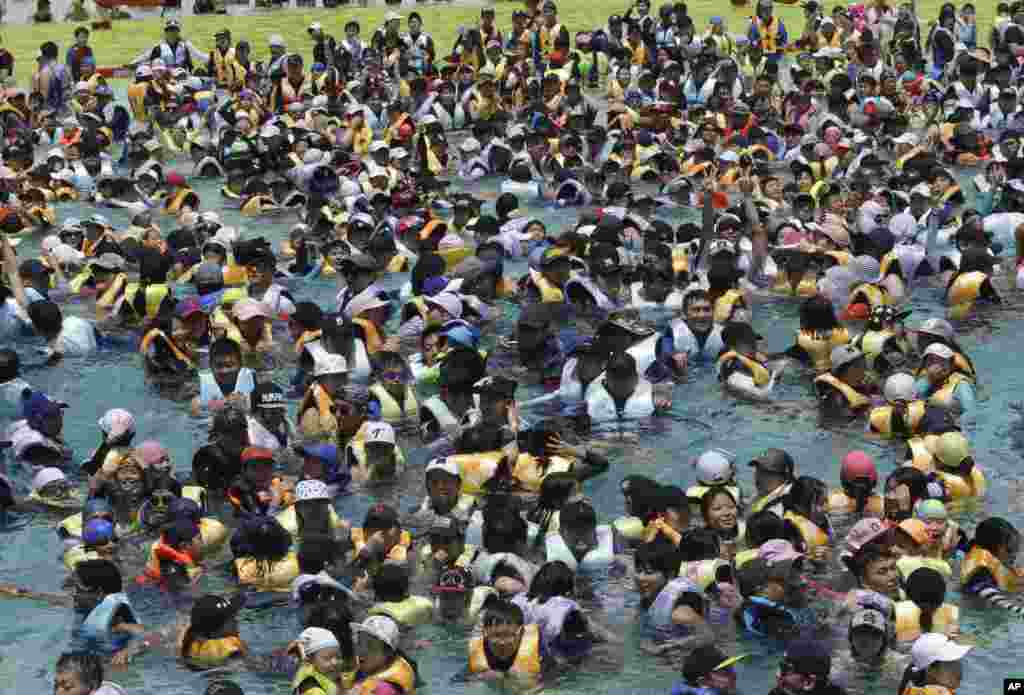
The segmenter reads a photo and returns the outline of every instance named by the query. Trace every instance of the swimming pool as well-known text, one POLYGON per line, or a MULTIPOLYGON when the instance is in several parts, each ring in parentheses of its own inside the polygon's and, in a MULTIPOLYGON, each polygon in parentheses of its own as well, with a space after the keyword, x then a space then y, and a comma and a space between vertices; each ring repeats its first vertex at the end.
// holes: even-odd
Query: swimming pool
MULTIPOLYGON (((584 486, 604 522, 624 512, 618 483, 625 474, 641 473, 686 487, 694 480, 689 458, 714 445, 737 454, 740 479, 748 496, 753 489, 751 470, 743 464, 766 447, 782 447, 794 455, 799 471, 836 484, 839 458, 852 448, 863 448, 874 456, 883 477, 897 465, 896 448, 867 439, 858 430, 822 431, 811 399, 810 379, 798 371, 790 371, 779 388, 781 399, 805 405, 805 415, 737 402, 722 395, 710 366, 693 369, 687 383, 674 387, 672 411, 642 429, 608 434, 612 470, 584 486)), ((81 461, 98 442, 97 420, 110 407, 123 407, 134 413, 138 424, 137 443, 153 437, 167 446, 180 476, 187 475, 194 450, 206 441, 205 423, 189 416, 186 403, 167 400, 145 381, 139 355, 109 351, 89 359, 70 359, 56 369, 31 373, 25 378, 46 392, 71 404, 65 415, 65 437, 81 461)), ((1024 510, 1016 503, 1021 458, 1017 415, 1009 405, 1024 394, 1024 367, 1015 362, 1024 323, 1016 319, 1011 305, 956 336, 979 368, 982 394, 978 417, 966 426, 977 460, 989 476, 990 490, 981 515, 1004 514, 1018 526, 1024 523, 1024 510)), ((30 692, 52 688, 52 665, 71 637, 71 611, 8 599, 0 604, 4 619, 0 628, 0 688, 5 692, 30 692)), ((559 693, 667 692, 678 678, 678 664, 638 653, 637 603, 628 578, 598 581, 595 605, 625 642, 624 653, 612 672, 582 672, 557 683, 559 693)), ((1016 639, 1024 638, 1021 622, 998 612, 981 612, 964 605, 961 623, 964 633, 982 647, 968 658, 963 693, 999 692, 1004 676, 1024 674, 1017 661, 1016 639)), ((53 518, 38 514, 25 528, 5 534, 0 579, 43 591, 58 591, 64 575, 53 518)), ((488 685, 451 683, 466 664, 466 633, 427 626, 419 635, 432 644, 415 652, 428 693, 482 692, 488 685)), ((188 671, 169 655, 157 652, 139 657, 128 670, 110 676, 133 692, 161 693, 202 692, 209 675, 188 671)), ((254 653, 265 653, 294 639, 300 628, 297 613, 279 610, 243 613, 241 631, 254 653)), ((782 350, 790 345, 798 323, 796 302, 769 300, 754 307, 754 324, 770 350, 782 350)), ((734 648, 753 656, 739 667, 741 693, 767 692, 773 685, 779 653, 763 644, 745 640, 734 648)), ((413 443, 405 448, 411 465, 402 483, 382 497, 405 511, 422 499, 424 452, 413 443)), ((295 218, 253 221, 225 209, 223 223, 240 228, 244 238, 261 235, 276 244, 286 237, 295 218)), ((172 612, 169 598, 153 588, 134 588, 132 597, 146 626, 166 625, 172 612)), ((909 326, 945 312, 940 289, 916 289, 909 326)), ((335 280, 321 279, 294 289, 297 296, 334 308, 335 280)), ((247 693, 287 692, 287 680, 242 673, 235 678, 247 693)), ((347 519, 360 520, 370 502, 381 498, 378 490, 373 496, 358 493, 339 498, 335 508, 347 519)), ((555 234, 576 217, 574 211, 523 208, 526 214, 542 219, 555 234)), ((216 184, 203 180, 195 185, 209 208, 220 206, 216 184)), ((896 683, 875 680, 862 689, 856 682, 850 684, 856 692, 892 693, 896 683)), ((226 574, 214 572, 202 584, 205 592, 228 588, 226 574)), ((59 218, 92 214, 76 203, 58 205, 59 218)), ((674 225, 687 218, 698 219, 695 210, 676 210, 663 213, 674 225)), ((27 364, 38 360, 34 343, 16 346, 27 364)), ((20 256, 38 251, 39 237, 20 245, 20 256)), ((109 211, 115 227, 129 224, 126 212, 109 211)), ((507 265, 506 273, 517 277, 525 271, 524 262, 507 265)), ((539 386, 519 389, 521 400, 540 393, 539 386)), ((505 333, 516 309, 506 304, 505 333)), ((13 478, 25 485, 29 474, 15 470, 13 478)), ((471 186, 472 190, 494 189, 492 182, 471 186)), ((286 369, 275 374, 280 384, 287 383, 286 369)), ((385 285, 397 287, 402 278, 392 276, 385 285)), ((162 219, 165 233, 171 228, 170 220, 162 219)))

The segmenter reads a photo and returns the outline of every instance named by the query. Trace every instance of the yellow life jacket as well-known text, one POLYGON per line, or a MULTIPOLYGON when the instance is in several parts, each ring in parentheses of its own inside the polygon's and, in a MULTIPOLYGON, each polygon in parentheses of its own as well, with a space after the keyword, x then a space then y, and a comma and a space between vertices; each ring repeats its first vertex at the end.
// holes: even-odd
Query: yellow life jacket
POLYGON ((314 689, 318 690, 324 695, 337 695, 338 687, 337 682, 318 671, 311 663, 304 662, 297 671, 292 681, 292 689, 293 695, 301 695, 314 689))
MULTIPOLYGON (((881 331, 870 330, 866 331, 859 339, 859 347, 865 356, 869 368, 874 368, 876 359, 881 355, 887 342, 896 337, 896 333, 889 329, 879 330, 881 331)), ((905 339, 898 339, 900 351, 905 354, 909 352, 909 346, 905 339)))
POLYGON ((396 254, 389 262, 385 268, 385 272, 394 273, 405 272, 409 270, 409 266, 408 259, 404 256, 400 254, 396 254))
POLYGON ((373 322, 363 318, 353 318, 351 323, 362 327, 365 346, 368 354, 372 355, 380 351, 383 346, 383 340, 377 327, 373 322))
POLYGON ((215 48, 212 52, 214 65, 214 76, 218 85, 223 86, 228 86, 230 76, 229 71, 231 63, 235 61, 235 52, 234 48, 230 48, 222 54, 219 48, 215 48))
MULTIPOLYGON (((386 560, 390 560, 396 562, 405 562, 412 543, 412 537, 408 531, 403 530, 398 543, 393 546, 386 556, 386 560)), ((351 540, 356 553, 360 552, 367 542, 367 538, 362 528, 351 528, 351 540)))
POLYGON ((389 683, 400 688, 403 695, 413 695, 416 691, 415 683, 416 679, 415 672, 410 664, 402 656, 397 658, 384 670, 367 677, 355 683, 353 687, 358 688, 358 695, 373 695, 378 685, 384 683, 389 683))
POLYGON ((538 31, 538 37, 541 51, 543 55, 554 49, 554 42, 561 32, 562 26, 560 22, 549 28, 545 25, 540 27, 538 31))
POLYGON ((927 568, 933 569, 943 575, 944 579, 952 579, 953 575, 952 568, 946 560, 942 558, 932 557, 903 555, 897 559, 897 568, 904 583, 916 569, 927 568))
POLYGON ((500 451, 492 451, 490 452, 478 452, 467 454, 461 454, 450 456, 447 460, 456 464, 460 473, 461 481, 461 490, 463 494, 475 496, 483 493, 485 484, 492 479, 499 463, 504 457, 504 453, 500 451))
POLYGON ((229 537, 229 530, 223 523, 216 519, 208 517, 202 517, 200 520, 200 529, 201 549, 203 557, 208 557, 216 553, 225 543, 229 537))
POLYGON ((741 291, 734 289, 730 289, 716 299, 714 303, 713 318, 716 323, 724 323, 730 320, 733 314, 736 309, 745 305, 745 298, 741 291))
POLYGON ((175 557, 175 562, 185 567, 187 574, 191 580, 195 580, 202 570, 192 555, 188 552, 176 550, 164 544, 163 540, 158 540, 151 544, 144 569, 144 574, 148 579, 159 582, 162 577, 160 551, 165 552, 175 557))
MULTIPOLYGON (((921 609, 917 604, 909 600, 896 602, 895 607, 896 637, 898 641, 909 641, 917 639, 922 633, 920 621, 921 615, 921 609)), ((941 606, 933 615, 931 632, 948 634, 956 629, 959 623, 959 610, 957 606, 948 603, 941 606)))
POLYGON ((849 385, 835 377, 832 373, 826 372, 815 379, 815 386, 819 391, 823 388, 830 387, 840 392, 846 400, 849 407, 853 410, 861 410, 870 406, 871 402, 870 398, 858 392, 849 385))
MULTIPOLYGON (((540 635, 539 627, 535 624, 524 625, 519 648, 509 672, 520 675, 536 676, 541 673, 540 635)), ((477 637, 470 642, 469 653, 469 672, 474 673, 482 673, 492 670, 486 655, 483 637, 477 637)))
POLYGON ((766 495, 753 499, 751 506, 751 513, 757 513, 775 506, 781 504, 782 500, 789 492, 791 487, 791 483, 786 483, 781 485, 766 495))
POLYGON ((859 303, 858 300, 865 302, 872 308, 879 306, 890 305, 892 302, 891 298, 882 286, 869 283, 862 283, 854 288, 850 293, 850 304, 859 303))
MULTIPOLYGON (((364 427, 359 430, 349 443, 346 450, 346 455, 354 458, 359 466, 367 467, 366 446, 364 427)), ((371 477, 377 480, 390 479, 401 473, 405 466, 405 460, 404 453, 400 447, 396 445, 393 449, 394 466, 392 471, 378 470, 376 465, 369 467, 371 477)))
MULTIPOLYGON (((146 286, 144 293, 145 301, 145 316, 137 318, 153 319, 157 317, 162 303, 171 293, 169 286, 165 283, 154 283, 146 286)), ((140 288, 140 283, 129 283, 125 289, 124 296, 124 302, 127 307, 131 308, 134 314, 134 300, 140 288)))
POLYGON ((789 296, 804 297, 810 297, 818 294, 817 283, 817 278, 813 272, 807 272, 803 273, 795 289, 787 271, 783 270, 779 270, 773 287, 773 291, 785 294, 789 296))
POLYGON ((959 274, 954 280, 947 291, 946 301, 950 308, 950 313, 953 318, 957 319, 965 317, 973 307, 975 303, 981 295, 983 283, 990 278, 985 273, 978 271, 959 274))
POLYGON ((954 692, 943 686, 938 685, 916 686, 911 685, 904 689, 900 695, 956 695, 954 692))
POLYGON ((783 49, 779 44, 779 33, 780 19, 773 17, 769 24, 766 26, 759 16, 751 17, 751 24, 757 30, 763 49, 764 54, 773 54, 778 52, 783 49))
POLYGON ((933 452, 934 443, 937 438, 937 435, 926 435, 924 436, 916 436, 907 440, 907 444, 909 456, 909 462, 911 466, 919 470, 927 475, 935 471, 935 462, 933 452))
POLYGON ((784 515, 784 519, 790 521, 800 532, 809 551, 822 547, 828 546, 830 542, 828 534, 818 526, 805 517, 796 513, 788 510, 784 515))
POLYGON ((95 551, 87 550, 84 545, 79 545, 68 549, 63 556, 63 560, 65 567, 69 570, 73 571, 79 562, 86 560, 102 559, 100 555, 95 551))
POLYGON ((204 666, 216 666, 224 663, 233 656, 244 654, 244 644, 238 635, 205 640, 196 640, 191 643, 187 657, 191 661, 204 666))
POLYGON ((419 405, 413 390, 408 384, 405 388, 404 402, 400 404, 383 385, 376 383, 369 388, 369 394, 379 402, 381 409, 381 419, 386 422, 391 423, 399 422, 405 419, 416 419, 419 414, 419 405))
POLYGON ((134 83, 127 88, 127 96, 135 122, 146 123, 148 119, 145 103, 145 99, 148 89, 147 83, 134 83))
POLYGON ((248 557, 235 558, 234 565, 240 584, 258 591, 277 592, 285 592, 290 591, 292 581, 300 574, 297 557, 294 552, 290 552, 285 558, 271 564, 268 571, 264 572, 263 561, 248 557))
POLYGON ((987 550, 978 546, 973 546, 961 563, 960 574, 961 587, 965 587, 980 569, 988 569, 995 580, 1000 590, 1007 592, 1018 592, 1018 575, 1012 570, 1008 568, 997 558, 987 550))
POLYGON ((540 458, 527 453, 520 453, 512 470, 512 477, 522 487, 531 492, 539 492, 543 481, 547 476, 553 473, 563 473, 570 472, 573 467, 573 461, 559 456, 540 458))
POLYGON ((934 392, 927 401, 931 405, 941 407, 948 409, 953 406, 956 387, 961 383, 970 381, 964 375, 958 372, 952 372, 941 387, 934 392))
POLYGON ((751 560, 759 557, 759 548, 752 548, 739 551, 736 554, 733 563, 737 570, 751 560))
POLYGON ((140 344, 139 352, 145 355, 156 340, 160 340, 164 342, 178 360, 185 364, 191 369, 197 368, 194 361, 183 351, 160 329, 152 329, 145 335, 140 344))
POLYGON ((464 260, 473 254, 473 249, 467 246, 462 246, 444 249, 434 252, 443 259, 445 263, 446 271, 451 272, 464 260))
MULTIPOLYGON (((857 500, 847 495, 843 489, 835 489, 830 492, 826 502, 826 508, 828 512, 835 513, 852 513, 856 511, 857 505, 857 500)), ((884 501, 882 497, 877 495, 870 495, 864 509, 864 514, 880 515, 883 513, 884 505, 884 501)))
MULTIPOLYGON (((893 414, 893 406, 886 405, 871 409, 869 416, 869 424, 872 432, 886 436, 893 436, 892 422, 893 414)), ((925 415, 926 405, 924 401, 916 400, 909 403, 907 407, 907 421, 905 425, 910 433, 916 432, 925 415)))
POLYGON ((840 327, 825 333, 821 333, 804 329, 799 330, 797 337, 796 344, 804 350, 810 358, 814 369, 820 372, 828 371, 831 367, 831 352, 835 348, 849 343, 850 339, 849 333, 845 327, 840 327))
MULTIPOLYGON (((177 190, 166 202, 164 208, 165 214, 177 215, 180 211, 182 207, 190 197, 196 198, 198 203, 198 196, 192 188, 185 187, 177 190)), ((191 206, 198 209, 198 204, 191 206)), ((224 284, 228 284, 226 278, 224 284)))
MULTIPOLYGON (((281 512, 275 517, 279 524, 293 536, 297 536, 299 533, 296 510, 293 504, 281 512)), ((333 508, 331 508, 329 514, 331 528, 336 530, 345 526, 344 522, 337 514, 333 508)))
POLYGON ((399 602, 380 602, 371 607, 367 614, 372 615, 386 615, 390 617, 401 626, 413 627, 431 622, 433 612, 433 604, 431 600, 422 596, 410 596, 399 602))
POLYGON ((720 370, 729 362, 735 360, 739 362, 743 368, 753 379, 756 385, 760 387, 766 385, 770 382, 771 376, 767 368, 763 365, 751 359, 732 350, 730 350, 719 357, 718 362, 718 366, 720 370))
POLYGON ((119 273, 99 297, 96 302, 97 314, 112 308, 125 289, 127 282, 127 276, 123 273, 119 273))
POLYGON ((317 408, 319 414, 322 419, 334 418, 334 402, 332 398, 320 384, 315 383, 307 390, 299 409, 299 418, 307 410, 313 407, 317 408))
POLYGON ((635 542, 640 542, 644 536, 645 526, 643 520, 637 517, 629 516, 631 517, 620 517, 613 522, 613 528, 621 537, 628 541, 635 542))
POLYGON ((959 499, 984 497, 987 487, 987 482, 983 472, 975 465, 971 470, 970 481, 958 474, 937 470, 937 475, 942 480, 947 492, 952 499, 959 499))
POLYGON ((559 303, 564 302, 565 298, 562 290, 554 285, 539 271, 534 269, 530 269, 529 274, 530 280, 539 293, 542 303, 559 303))
POLYGON ((817 42, 818 48, 842 48, 842 39, 839 32, 835 31, 833 34, 831 39, 829 39, 821 32, 817 32, 817 42))

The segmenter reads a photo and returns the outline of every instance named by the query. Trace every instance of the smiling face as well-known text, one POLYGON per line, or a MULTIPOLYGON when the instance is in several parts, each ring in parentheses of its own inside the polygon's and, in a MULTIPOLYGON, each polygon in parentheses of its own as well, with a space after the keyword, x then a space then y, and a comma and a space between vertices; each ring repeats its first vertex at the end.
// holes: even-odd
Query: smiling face
POLYGON ((730 495, 725 492, 709 493, 710 494, 715 494, 708 507, 707 516, 707 526, 713 530, 722 531, 729 531, 734 530, 737 526, 737 506, 730 495))
POLYGON ((634 571, 634 583, 636 589, 645 603, 653 602, 662 588, 666 585, 668 580, 663 572, 656 568, 640 564, 636 564, 634 571))

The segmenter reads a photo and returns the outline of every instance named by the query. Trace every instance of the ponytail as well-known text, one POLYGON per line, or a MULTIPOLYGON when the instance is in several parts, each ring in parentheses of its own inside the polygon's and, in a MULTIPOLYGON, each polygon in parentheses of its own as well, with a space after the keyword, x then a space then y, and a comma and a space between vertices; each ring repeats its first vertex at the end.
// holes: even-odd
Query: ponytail
POLYGON ((858 515, 864 513, 872 492, 872 485, 863 479, 859 479, 848 481, 844 479, 842 483, 843 490, 847 495, 856 500, 856 512, 858 515))
POLYGON ((920 610, 920 625, 922 634, 933 632, 933 625, 935 613, 941 607, 933 603, 917 603, 920 610))
POLYGON ((188 659, 192 644, 195 640, 194 630, 190 624, 184 633, 181 645, 181 655, 183 659, 188 659))

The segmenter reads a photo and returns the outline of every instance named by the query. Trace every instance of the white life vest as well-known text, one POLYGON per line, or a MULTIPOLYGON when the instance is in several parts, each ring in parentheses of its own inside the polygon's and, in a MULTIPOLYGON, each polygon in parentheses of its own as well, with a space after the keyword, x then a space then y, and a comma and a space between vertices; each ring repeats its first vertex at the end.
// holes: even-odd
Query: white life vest
POLYGON ((652 384, 644 379, 640 379, 634 392, 630 395, 621 411, 617 410, 615 401, 606 389, 602 378, 596 381, 588 388, 586 398, 588 413, 593 423, 612 421, 622 419, 632 419, 652 416, 655 411, 652 384))
POLYGON ((676 352, 686 352, 689 359, 715 360, 721 354, 725 347, 721 337, 722 324, 714 324, 702 347, 696 337, 683 319, 675 319, 670 324, 673 340, 673 347, 676 352))
MULTIPOLYGON (((209 405, 211 401, 220 400, 225 400, 226 397, 211 371, 203 371, 199 373, 200 389, 199 397, 201 405, 205 407, 209 405)), ((249 396, 255 388, 255 375, 252 369, 243 366, 239 371, 234 392, 249 396)))
POLYGON ((265 448, 272 451, 276 451, 284 447, 287 441, 283 442, 274 434, 268 430, 256 419, 251 416, 247 418, 248 422, 248 429, 249 445, 256 447, 265 448))
POLYGON ((637 369, 637 373, 642 377, 657 359, 657 346, 661 336, 660 333, 654 333, 626 350, 636 361, 637 369))
POLYGON ((261 301, 267 305, 275 317, 285 316, 294 313, 295 307, 291 300, 284 296, 284 288, 276 284, 270 284, 261 301))
POLYGON ((425 33, 420 33, 415 39, 410 35, 405 35, 408 56, 410 65, 421 71, 429 57, 430 35, 425 33))
POLYGON ((593 571, 607 568, 614 560, 614 552, 613 535, 611 527, 606 525, 598 525, 596 531, 598 545, 586 553, 579 563, 559 533, 550 533, 545 539, 547 558, 548 562, 560 560, 566 563, 574 572, 581 571, 593 571))
POLYGON ((558 396, 563 402, 572 403, 578 403, 584 400, 584 388, 582 383, 578 378, 576 374, 576 369, 579 359, 574 357, 567 360, 563 366, 558 392, 558 396))
POLYGON ((580 605, 575 601, 563 596, 555 596, 550 598, 542 604, 535 600, 528 600, 524 592, 513 597, 512 602, 519 606, 523 611, 527 624, 536 624, 540 631, 544 645, 550 645, 558 639, 562 632, 565 621, 572 612, 582 612, 580 605))

